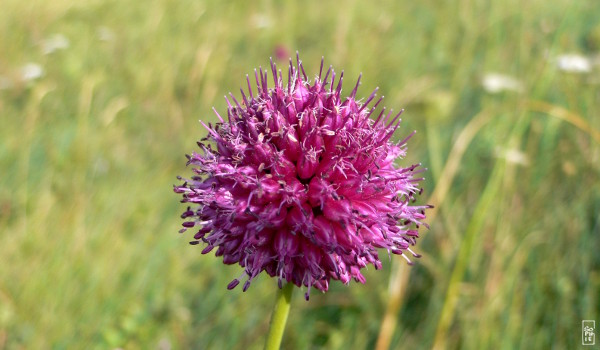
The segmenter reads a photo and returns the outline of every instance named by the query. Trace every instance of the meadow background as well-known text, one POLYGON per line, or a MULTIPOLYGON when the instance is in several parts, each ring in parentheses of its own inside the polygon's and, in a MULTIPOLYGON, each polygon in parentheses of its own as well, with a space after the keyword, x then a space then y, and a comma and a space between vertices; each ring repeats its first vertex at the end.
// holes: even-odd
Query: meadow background
POLYGON ((261 349, 277 284, 262 275, 247 292, 226 290, 226 285, 242 271, 188 245, 190 237, 178 235, 184 207, 172 190, 177 175, 189 175, 184 155, 196 149, 195 142, 207 133, 197 120, 215 121, 211 107, 225 111, 224 93, 238 93, 247 73, 259 66, 268 66, 269 57, 288 56, 298 50, 310 76, 318 72, 321 56, 338 71, 345 70, 348 93, 353 79, 363 72, 361 95, 366 97, 378 85, 388 108, 405 108, 403 124, 395 136, 398 140, 416 129, 405 163, 421 162, 429 169, 421 202, 435 204, 416 250, 424 255, 413 268, 385 258, 383 271, 367 270, 367 284, 333 285, 327 294, 313 293, 308 303, 296 292, 283 345, 285 349, 374 349, 387 309, 396 328, 388 334, 391 349, 459 348, 470 349, 561 349, 581 347, 581 320, 596 320, 596 344, 600 343, 600 27, 600 6, 593 0, 420 1, 338 2, 314 1, 84 1, 0 0, 0 349, 261 349))

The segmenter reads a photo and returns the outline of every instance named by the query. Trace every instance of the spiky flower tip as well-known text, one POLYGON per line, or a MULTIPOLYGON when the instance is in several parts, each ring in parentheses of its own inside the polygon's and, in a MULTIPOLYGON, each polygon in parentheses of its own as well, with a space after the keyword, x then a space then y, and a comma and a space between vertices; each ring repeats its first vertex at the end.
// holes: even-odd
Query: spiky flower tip
POLYGON ((377 250, 381 248, 410 260, 407 254, 418 257, 409 247, 416 243, 419 225, 424 225, 425 210, 432 206, 414 206, 415 196, 422 192, 416 174, 423 171, 419 164, 403 167, 395 166, 394 160, 405 156, 407 140, 415 133, 396 143, 389 141, 400 123, 400 113, 394 116, 383 108, 379 113, 373 113, 384 97, 368 107, 375 98, 377 89, 363 102, 355 100, 361 77, 348 97, 341 97, 343 71, 336 84, 336 74, 330 66, 323 78, 323 60, 318 74, 311 85, 298 56, 295 66, 290 59, 287 84, 271 60, 271 69, 274 87, 268 87, 266 70, 255 71, 256 88, 254 92, 247 75, 248 95, 241 91, 241 103, 230 94, 226 121, 215 111, 220 121, 214 125, 202 123, 208 131, 208 136, 197 143, 202 152, 188 155, 188 164, 194 167, 195 176, 174 187, 174 191, 183 195, 182 202, 191 204, 182 215, 184 230, 195 229, 194 239, 190 244, 206 243, 203 255, 217 248, 215 256, 223 256, 224 264, 241 264, 245 274, 229 283, 228 290, 236 287, 242 278, 246 278, 243 290, 247 290, 252 280, 263 271, 278 279, 280 289, 284 281, 307 287, 306 300, 312 287, 327 292, 330 279, 339 280, 347 285, 351 279, 364 283, 365 279, 360 270, 371 263, 377 269, 382 267, 377 250))

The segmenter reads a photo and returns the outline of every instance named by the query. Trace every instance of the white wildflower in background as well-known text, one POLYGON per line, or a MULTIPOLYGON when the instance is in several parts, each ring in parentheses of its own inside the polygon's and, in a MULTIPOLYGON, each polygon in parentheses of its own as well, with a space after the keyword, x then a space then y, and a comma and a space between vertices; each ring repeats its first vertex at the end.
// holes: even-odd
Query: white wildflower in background
POLYGON ((254 27, 259 29, 268 28, 272 26, 272 22, 270 18, 268 16, 264 15, 255 15, 251 17, 251 21, 254 27))
POLYGON ((503 158, 509 163, 525 166, 529 165, 529 159, 527 155, 520 150, 513 148, 505 148, 497 147, 495 150, 495 154, 497 158, 503 158))
POLYGON ((104 26, 97 28, 97 35, 99 40, 108 42, 109 41, 113 41, 115 37, 115 35, 113 31, 109 28, 105 26, 104 26))
POLYGON ((0 90, 7 90, 11 89, 14 85, 13 81, 9 78, 5 76, 0 76, 0 90))
POLYGON ((520 81, 513 77, 497 73, 488 73, 484 75, 481 83, 484 89, 489 93, 494 94, 506 91, 519 92, 523 91, 523 85, 520 81))
POLYGON ((93 164, 93 174, 96 175, 102 175, 106 174, 109 170, 110 169, 110 165, 109 161, 104 158, 98 156, 93 164))
POLYGON ((558 69, 565 72, 576 73, 590 73, 592 66, 590 59, 582 55, 576 54, 565 54, 557 57, 557 65, 558 69))
POLYGON ((44 74, 44 70, 42 66, 36 63, 28 63, 21 67, 21 79, 26 82, 35 80, 41 78, 44 74))
POLYGON ((55 34, 50 36, 41 42, 42 51, 44 55, 50 54, 59 50, 63 50, 69 48, 70 42, 67 37, 61 34, 55 34))

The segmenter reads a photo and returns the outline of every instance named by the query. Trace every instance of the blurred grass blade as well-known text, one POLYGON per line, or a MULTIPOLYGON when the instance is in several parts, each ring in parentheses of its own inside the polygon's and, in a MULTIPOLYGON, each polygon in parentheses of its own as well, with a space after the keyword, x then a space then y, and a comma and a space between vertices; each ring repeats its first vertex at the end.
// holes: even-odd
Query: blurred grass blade
POLYGON ((469 261, 476 238, 480 232, 486 215, 491 204, 495 198, 501 185, 503 174, 501 167, 502 162, 498 161, 481 197, 461 243, 450 279, 438 324, 434 341, 433 349, 445 349, 448 330, 451 324, 460 293, 460 286, 469 261))
MULTIPOLYGON (((475 136, 490 119, 490 115, 485 111, 481 111, 465 126, 457 138, 454 144, 432 194, 426 203, 434 205, 435 208, 428 213, 428 221, 433 222, 439 210, 439 207, 443 202, 456 175, 462 158, 469 145, 475 136)), ((407 281, 410 274, 404 263, 404 259, 394 259, 394 272, 390 279, 388 291, 389 295, 385 313, 376 346, 376 350, 385 350, 389 349, 391 339, 396 327, 397 316, 402 304, 402 299, 407 285, 407 281)))
POLYGON ((577 114, 562 107, 547 102, 535 100, 527 101, 526 106, 530 111, 539 112, 558 118, 571 124, 589 135, 598 143, 600 143, 600 132, 596 130, 583 118, 577 114))

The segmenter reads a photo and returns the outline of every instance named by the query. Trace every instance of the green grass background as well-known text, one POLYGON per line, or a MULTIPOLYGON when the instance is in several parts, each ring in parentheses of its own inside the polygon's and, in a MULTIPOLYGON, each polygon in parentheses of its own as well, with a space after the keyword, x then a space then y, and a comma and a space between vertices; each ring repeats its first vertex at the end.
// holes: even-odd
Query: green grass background
MULTIPOLYGON (((321 56, 339 71, 344 68, 349 92, 352 79, 363 71, 362 97, 378 85, 389 108, 406 108, 398 139, 418 129, 410 143, 407 163, 422 162, 428 169, 423 204, 442 180, 450 186, 416 249, 424 255, 412 269, 391 349, 426 349, 432 347, 444 307, 450 311, 444 341, 448 348, 481 349, 564 349, 581 347, 581 320, 596 319, 596 344, 600 343, 600 144, 596 136, 600 126, 600 65, 584 75, 558 71, 555 58, 567 52, 592 56, 600 52, 600 8, 594 0, 419 1, 339 2, 317 1, 140 1, 0 0, 0 76, 14 83, 0 92, 0 349, 261 349, 277 283, 261 275, 246 293, 225 290, 227 283, 242 271, 188 245, 189 236, 178 235, 183 207, 172 190, 177 175, 187 175, 184 154, 195 150, 195 141, 207 134, 197 120, 213 121, 212 105, 224 112, 223 95, 244 85, 245 74, 267 64, 278 46, 300 52, 309 76, 317 73, 321 56), (486 94, 480 80, 489 71, 515 76, 525 84, 522 93, 486 94), (484 120, 465 148, 453 178, 444 178, 443 170, 462 131, 475 117, 484 120), (58 32, 70 40, 69 48, 44 55, 39 42, 58 32), (45 76, 30 82, 20 81, 19 69, 29 61, 42 65, 45 76), (526 165, 502 156, 508 151, 524 153, 526 165)), ((313 293, 309 303, 296 292, 283 345, 287 349, 373 349, 386 307, 392 261, 385 259, 383 271, 366 271, 367 284, 333 285, 327 294, 313 293)))

